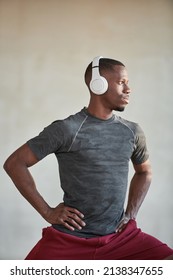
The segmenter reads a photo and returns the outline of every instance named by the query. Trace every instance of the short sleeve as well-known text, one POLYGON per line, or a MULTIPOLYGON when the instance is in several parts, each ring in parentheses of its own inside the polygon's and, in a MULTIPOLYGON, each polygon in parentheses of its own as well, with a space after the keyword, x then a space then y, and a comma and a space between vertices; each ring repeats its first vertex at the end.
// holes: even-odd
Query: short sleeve
POLYGON ((146 138, 143 131, 139 125, 137 124, 136 123, 135 136, 135 141, 134 150, 131 159, 134 164, 140 164, 144 162, 149 158, 149 154, 146 143, 146 138))
POLYGON ((45 128, 44 129, 39 135, 27 141, 27 143, 32 151, 36 156, 39 160, 43 159, 43 158, 52 153, 54 153, 58 151, 62 146, 64 142, 64 136, 63 127, 61 121, 58 121, 54 122, 45 128))

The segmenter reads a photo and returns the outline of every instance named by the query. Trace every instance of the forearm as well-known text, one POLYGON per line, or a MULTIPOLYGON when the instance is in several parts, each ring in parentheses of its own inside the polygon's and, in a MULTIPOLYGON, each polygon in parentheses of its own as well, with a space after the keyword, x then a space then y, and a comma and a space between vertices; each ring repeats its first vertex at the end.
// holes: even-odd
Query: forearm
POLYGON ((28 202, 38 211, 41 216, 45 219, 47 218, 47 214, 50 209, 50 207, 43 198, 40 194, 37 189, 34 181, 31 174, 28 169, 27 166, 22 163, 13 161, 15 162, 9 163, 11 164, 4 165, 4 167, 6 171, 19 191, 28 202))
POLYGON ((37 190, 33 179, 30 172, 29 172, 28 168, 22 166, 21 167, 19 163, 12 168, 5 168, 6 171, 11 178, 14 183, 19 191, 24 197, 39 213, 48 223, 53 224, 61 224, 70 230, 81 229, 85 224, 83 221, 83 214, 76 209, 70 207, 64 206, 63 202, 54 208, 51 208, 46 202, 37 190))
POLYGON ((125 213, 126 216, 132 219, 135 219, 141 205, 148 191, 151 181, 151 171, 145 171, 147 172, 135 173, 131 181, 129 191, 127 206, 125 213))
POLYGON ((62 203, 61 203, 55 207, 50 207, 40 194, 37 189, 34 181, 30 172, 29 173, 29 168, 38 162, 37 157, 33 153, 27 144, 24 144, 9 157, 4 164, 4 168, 7 173, 10 177, 19 191, 24 197, 38 212, 48 223, 53 224, 60 224, 71 230, 75 230, 75 228, 80 229, 86 224, 83 221, 83 215, 81 212, 74 208, 66 206, 62 203))

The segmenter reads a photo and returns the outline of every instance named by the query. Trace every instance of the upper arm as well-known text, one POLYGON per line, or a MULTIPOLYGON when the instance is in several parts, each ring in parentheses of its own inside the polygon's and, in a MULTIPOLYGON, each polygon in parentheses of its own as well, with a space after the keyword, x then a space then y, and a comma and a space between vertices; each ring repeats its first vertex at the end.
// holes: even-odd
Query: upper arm
POLYGON ((26 143, 16 150, 15 152, 11 154, 4 164, 4 169, 7 171, 12 168, 16 166, 14 165, 22 165, 28 167, 29 167, 35 164, 39 161, 36 156, 32 151, 27 143, 26 143))
POLYGON ((149 159, 140 164, 134 164, 133 162, 133 166, 134 168, 136 173, 139 174, 143 173, 147 173, 151 175, 152 171, 151 169, 151 165, 149 159))
POLYGON ((134 147, 133 153, 132 154, 131 159, 134 165, 137 165, 143 163, 148 164, 147 159, 148 161, 149 155, 149 153, 147 148, 146 139, 145 135, 141 127, 137 124, 136 123, 135 130, 134 147))

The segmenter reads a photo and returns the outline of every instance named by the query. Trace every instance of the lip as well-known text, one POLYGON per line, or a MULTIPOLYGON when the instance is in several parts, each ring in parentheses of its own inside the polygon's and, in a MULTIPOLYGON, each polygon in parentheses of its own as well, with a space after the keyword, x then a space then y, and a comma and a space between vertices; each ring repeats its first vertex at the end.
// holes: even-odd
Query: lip
POLYGON ((129 97, 125 96, 126 97, 122 97, 122 101, 126 103, 127 105, 129 102, 129 97))

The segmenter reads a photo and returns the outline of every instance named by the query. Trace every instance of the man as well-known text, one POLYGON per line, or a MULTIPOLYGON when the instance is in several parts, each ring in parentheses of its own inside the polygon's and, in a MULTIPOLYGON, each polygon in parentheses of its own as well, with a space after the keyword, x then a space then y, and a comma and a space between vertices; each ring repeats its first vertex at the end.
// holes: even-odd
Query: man
POLYGON ((97 57, 88 66, 85 73, 85 81, 90 93, 90 101, 88 107, 64 120, 57 120, 43 130, 38 136, 30 140, 11 155, 4 164, 5 169, 20 192, 51 226, 43 229, 43 236, 25 259, 127 259, 173 259, 173 250, 155 238, 144 233, 136 226, 136 216, 151 183, 151 168, 144 134, 139 125, 121 118, 113 114, 113 110, 118 111, 123 111, 129 102, 130 93, 127 70, 121 62, 111 59, 97 57), (64 194, 64 202, 53 208, 47 203, 38 191, 28 168, 52 153, 56 154, 58 160, 61 184, 64 194), (127 188, 129 159, 134 165, 134 175, 130 184, 127 207, 124 212, 124 204, 127 188))

